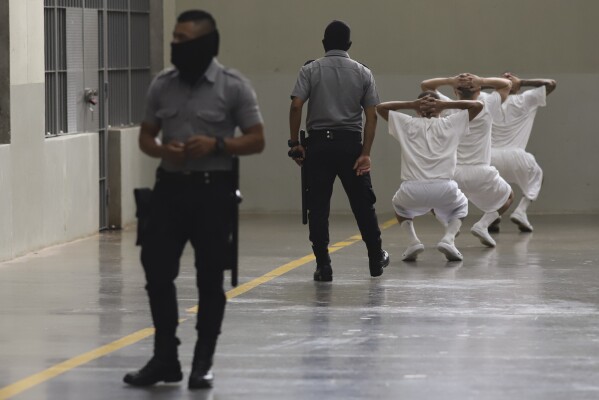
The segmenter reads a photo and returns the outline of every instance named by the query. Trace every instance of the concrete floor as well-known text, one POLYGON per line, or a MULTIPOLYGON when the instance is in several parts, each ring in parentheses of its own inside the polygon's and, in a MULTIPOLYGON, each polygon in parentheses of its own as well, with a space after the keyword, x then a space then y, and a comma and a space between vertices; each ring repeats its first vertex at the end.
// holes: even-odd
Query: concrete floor
MULTIPOLYGON (((391 254, 391 264, 381 278, 369 278, 365 248, 360 241, 333 253, 334 283, 313 283, 311 261, 230 300, 215 361, 216 389, 190 393, 185 382, 146 389, 129 388, 120 381, 125 373, 141 366, 148 360, 153 343, 150 337, 38 383, 29 378, 28 389, 14 396, 0 394, 0 398, 31 399, 394 399, 599 399, 599 215, 588 216, 531 216, 536 232, 522 235, 510 221, 503 222, 497 249, 486 249, 468 232, 474 218, 467 219, 457 243, 466 261, 449 264, 434 247, 443 229, 429 216, 416 220, 416 229, 427 249, 414 264, 398 260, 407 242, 396 224, 383 232, 385 247, 391 254)), ((0 390, 53 366, 151 326, 142 274, 132 230, 105 233, 0 264, 0 390)), ((299 215, 244 216, 242 220, 240 283, 248 282, 278 267, 309 254, 306 228, 300 224, 299 215)), ((187 379, 195 335, 193 317, 186 309, 195 305, 194 273, 188 248, 178 282, 181 316, 190 319, 180 324, 181 359, 187 379)), ((331 225, 332 242, 342 241, 358 233, 351 216, 335 216, 331 225)), ((382 215, 381 223, 392 217, 382 215)))

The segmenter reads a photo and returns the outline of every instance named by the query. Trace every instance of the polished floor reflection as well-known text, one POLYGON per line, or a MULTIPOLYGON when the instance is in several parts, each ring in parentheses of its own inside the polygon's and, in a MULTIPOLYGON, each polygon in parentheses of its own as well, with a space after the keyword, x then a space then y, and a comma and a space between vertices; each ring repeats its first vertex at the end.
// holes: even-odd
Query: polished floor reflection
MULTIPOLYGON (((163 385, 147 389, 130 388, 120 382, 123 375, 147 362, 152 346, 151 336, 32 386, 12 398, 19 399, 378 399, 599 399, 599 215, 585 216, 531 216, 536 232, 522 235, 510 221, 502 222, 497 249, 484 248, 468 231, 475 218, 468 218, 456 243, 466 259, 462 262, 449 262, 434 248, 443 231, 432 217, 416 219, 416 229, 426 248, 416 263, 398 261, 407 241, 396 224, 383 232, 385 247, 391 255, 391 263, 381 278, 369 277, 365 247, 360 241, 332 254, 334 275, 333 283, 312 282, 313 263, 305 264, 252 289, 230 300, 215 363, 215 390, 188 392, 185 384, 163 385)), ((132 230, 100 234, 0 264, 0 392, 9 385, 152 325, 132 230)), ((309 253, 307 230, 296 215, 256 216, 242 217, 240 283, 248 282, 309 253)), ((188 375, 195 333, 192 315, 184 310, 196 305, 195 276, 188 247, 178 282, 181 316, 189 319, 180 325, 181 360, 188 375)), ((342 241, 358 233, 352 216, 334 216, 331 229, 332 242, 342 241)))

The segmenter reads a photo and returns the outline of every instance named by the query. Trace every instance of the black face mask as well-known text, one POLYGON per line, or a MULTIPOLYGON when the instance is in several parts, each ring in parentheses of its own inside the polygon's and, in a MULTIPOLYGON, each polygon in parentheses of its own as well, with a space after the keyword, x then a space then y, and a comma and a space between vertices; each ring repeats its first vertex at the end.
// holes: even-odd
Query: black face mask
POLYGON ((214 57, 218 54, 219 42, 219 34, 216 30, 208 34, 195 39, 179 43, 171 43, 171 62, 178 70, 182 79, 187 82, 192 84, 202 77, 214 57))

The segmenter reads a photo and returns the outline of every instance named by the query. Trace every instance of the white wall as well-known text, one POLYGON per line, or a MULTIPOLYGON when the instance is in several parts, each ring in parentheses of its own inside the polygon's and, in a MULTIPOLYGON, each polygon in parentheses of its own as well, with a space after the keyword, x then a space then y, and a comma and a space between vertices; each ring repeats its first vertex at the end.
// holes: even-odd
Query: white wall
POLYGON ((11 175, 12 170, 11 165, 11 158, 10 147, 7 145, 0 145, 0 260, 7 259, 11 257, 13 253, 12 248, 12 229, 13 225, 12 220, 12 193, 8 188, 12 186, 11 175))
MULTIPOLYGON (((599 28, 595 20, 599 12, 599 2, 588 0, 436 0, 414 1, 379 0, 374 2, 355 0, 307 0, 300 2, 273 0, 203 0, 177 0, 177 13, 192 8, 204 8, 216 17, 221 37, 220 61, 243 72, 254 84, 265 120, 267 147, 263 155, 242 158, 242 190, 244 194, 242 209, 256 211, 283 211, 299 209, 299 173, 286 156, 287 148, 289 95, 300 67, 305 61, 322 56, 321 42, 325 25, 333 19, 344 19, 352 28, 353 45, 349 55, 369 66, 375 74, 381 100, 414 98, 419 93, 419 82, 428 77, 453 75, 466 71, 489 76, 510 70, 528 78, 543 77, 558 79, 558 89, 549 97, 548 107, 538 113, 529 147, 545 171, 545 183, 539 199, 529 210, 533 213, 599 212, 599 158, 595 155, 599 142, 594 120, 599 101, 594 92, 599 82, 599 52, 593 51, 599 28)), ((398 184, 399 147, 386 133, 386 122, 380 119, 372 156, 374 189, 379 199, 377 210, 391 213, 390 198, 398 184)), ((339 184, 332 202, 332 211, 349 211, 349 206, 339 184)))

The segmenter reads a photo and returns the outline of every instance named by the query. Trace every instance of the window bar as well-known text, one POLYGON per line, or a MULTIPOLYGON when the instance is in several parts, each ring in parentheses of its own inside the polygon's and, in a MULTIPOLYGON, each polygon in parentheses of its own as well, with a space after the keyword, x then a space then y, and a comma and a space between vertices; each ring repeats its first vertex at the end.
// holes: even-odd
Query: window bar
POLYGON ((128 125, 131 125, 133 120, 132 111, 132 70, 131 72, 132 64, 132 51, 133 45, 131 41, 132 39, 131 30, 132 32, 131 15, 131 0, 127 0, 128 1, 127 20, 127 33, 128 53, 127 51, 128 59, 127 71, 128 81, 128 94, 127 98, 129 107, 128 108, 128 112, 127 119, 128 125))

